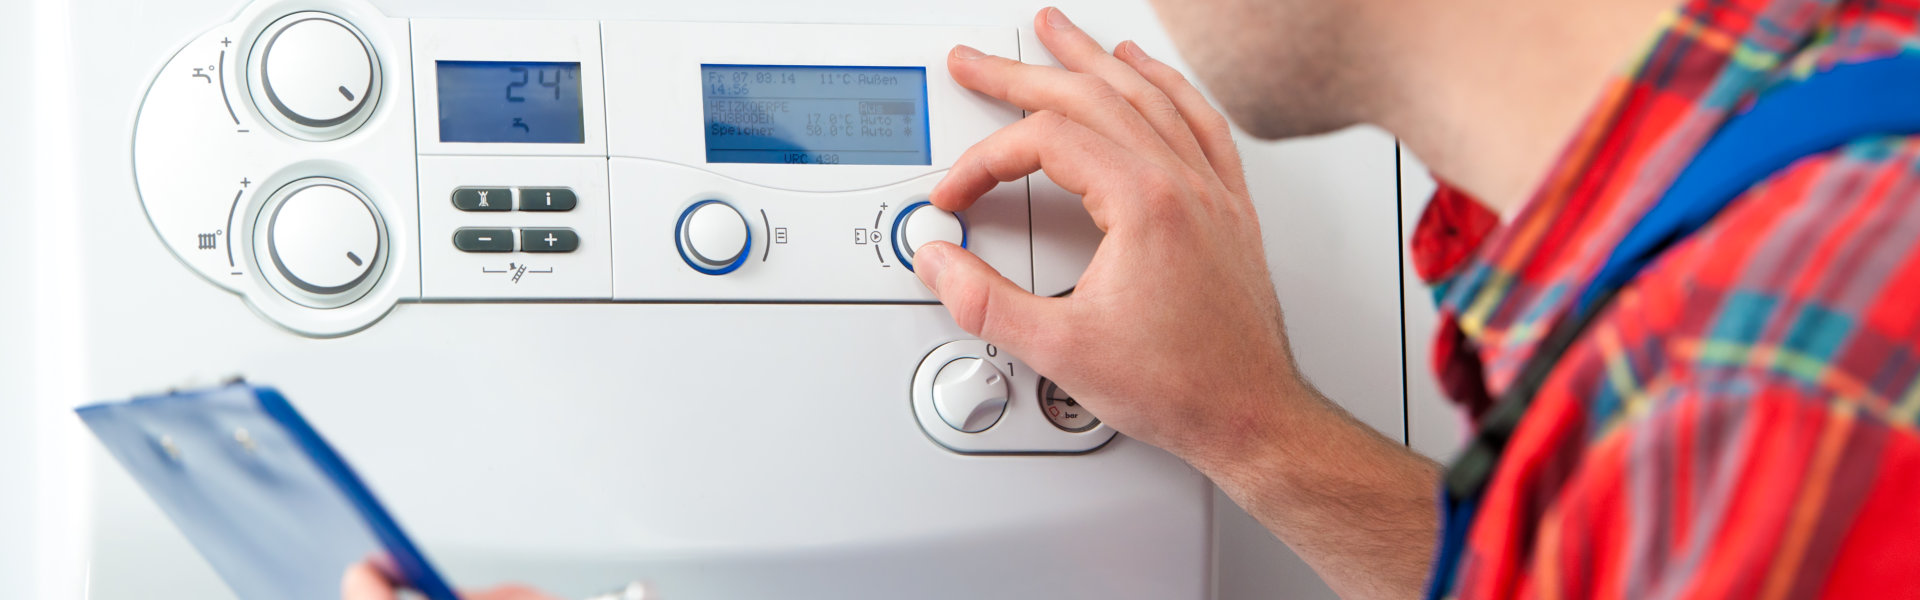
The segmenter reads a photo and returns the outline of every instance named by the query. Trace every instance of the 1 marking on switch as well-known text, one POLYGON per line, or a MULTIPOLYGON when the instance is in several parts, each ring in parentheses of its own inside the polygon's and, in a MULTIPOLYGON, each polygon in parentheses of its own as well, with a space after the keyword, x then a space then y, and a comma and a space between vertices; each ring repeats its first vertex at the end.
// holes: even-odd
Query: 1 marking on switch
POLYGON ((350 251, 346 253, 347 258, 356 266, 363 266, 363 261, 352 252, 350 251))
POLYGON ((354 101, 355 97, 348 89, 343 86, 340 86, 336 89, 349 101, 354 101))

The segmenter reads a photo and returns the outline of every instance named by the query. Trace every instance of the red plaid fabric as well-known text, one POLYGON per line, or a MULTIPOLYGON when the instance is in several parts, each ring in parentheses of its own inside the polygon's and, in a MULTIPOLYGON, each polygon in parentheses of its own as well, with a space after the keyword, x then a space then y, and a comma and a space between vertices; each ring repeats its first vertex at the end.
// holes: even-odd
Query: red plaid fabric
MULTIPOLYGON (((1920 597, 1920 338, 1920 137, 1874 137, 1801 161, 1751 190, 1702 230, 1655 261, 1615 301, 1558 365, 1517 430, 1479 506, 1452 591, 1457 598, 1687 598, 1920 597)), ((1448 391, 1470 407, 1505 390, 1554 320, 1564 314, 1614 246, 1728 117, 1766 91, 1831 66, 1920 50, 1920 0, 1690 0, 1670 15, 1631 73, 1614 82, 1537 194, 1516 217, 1459 260, 1460 207, 1436 203, 1415 235, 1418 270, 1432 281, 1443 319, 1435 365, 1448 391)))

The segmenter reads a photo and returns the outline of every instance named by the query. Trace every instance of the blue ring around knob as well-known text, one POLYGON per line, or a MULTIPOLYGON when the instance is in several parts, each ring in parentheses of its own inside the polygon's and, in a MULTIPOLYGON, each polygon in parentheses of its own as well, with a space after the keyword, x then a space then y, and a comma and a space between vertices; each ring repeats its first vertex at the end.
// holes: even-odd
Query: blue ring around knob
POLYGON ((746 224, 742 215, 742 223, 747 231, 746 243, 734 261, 718 269, 706 267, 687 254, 687 241, 684 236, 684 228, 687 220, 694 211, 709 204, 721 204, 734 211, 736 215, 740 214, 738 210, 719 200, 709 199, 695 203, 684 210, 677 220, 672 238, 679 255, 688 266, 701 273, 708 275, 724 275, 736 270, 746 262, 753 246, 752 228, 746 224))
MULTIPOLYGON (((901 230, 906 218, 915 211, 932 206, 929 201, 922 200, 913 203, 901 209, 897 215, 892 228, 892 244, 897 258, 911 273, 914 269, 912 262, 901 243, 902 239, 901 230)), ((958 213, 953 213, 955 218, 960 224, 962 232, 962 239, 959 245, 964 249, 968 248, 968 243, 970 236, 969 230, 965 221, 958 213)))

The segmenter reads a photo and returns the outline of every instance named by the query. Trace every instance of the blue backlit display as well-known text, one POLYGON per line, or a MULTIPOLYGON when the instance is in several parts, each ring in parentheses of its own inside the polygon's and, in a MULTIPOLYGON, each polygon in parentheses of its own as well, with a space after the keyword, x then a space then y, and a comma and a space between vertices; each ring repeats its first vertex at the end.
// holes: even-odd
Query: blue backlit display
POLYGON ((926 71, 924 67, 790 66, 702 64, 706 154, 708 163, 836 164, 883 165, 931 165, 931 154, 927 123, 926 71))
POLYGON ((436 61, 440 142, 502 143, 583 143, 584 125, 579 62, 436 61))

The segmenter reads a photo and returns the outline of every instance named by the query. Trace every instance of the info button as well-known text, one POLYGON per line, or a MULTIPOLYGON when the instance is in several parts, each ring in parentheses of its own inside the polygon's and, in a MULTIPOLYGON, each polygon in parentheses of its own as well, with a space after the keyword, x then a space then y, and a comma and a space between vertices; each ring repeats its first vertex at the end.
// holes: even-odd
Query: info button
POLYGON ((522 211, 561 212, 570 211, 574 209, 577 203, 577 197, 571 189, 565 188, 521 188, 518 209, 522 211))

